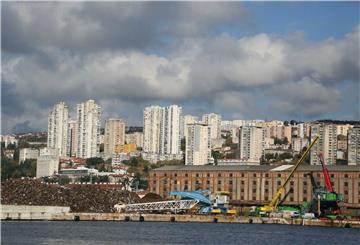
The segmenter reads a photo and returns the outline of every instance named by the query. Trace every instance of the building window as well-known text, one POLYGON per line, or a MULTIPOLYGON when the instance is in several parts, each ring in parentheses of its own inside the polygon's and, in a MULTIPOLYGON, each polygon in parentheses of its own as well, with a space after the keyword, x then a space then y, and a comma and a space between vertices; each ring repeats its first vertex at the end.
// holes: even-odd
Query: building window
POLYGON ((294 198, 292 197, 290 197, 290 201, 293 202, 294 200, 294 198))
POLYGON ((220 174, 219 172, 218 177, 221 177, 221 173, 220 174))
POLYGON ((231 172, 229 176, 232 177, 233 177, 233 174, 231 172))
POLYGON ((165 172, 164 177, 167 177, 167 174, 165 172))
POLYGON ((177 174, 175 172, 174 176, 177 177, 177 174))
POLYGON ((253 181, 253 185, 256 185, 256 181, 253 181))
POLYGON ((233 183, 233 181, 231 179, 229 182, 229 185, 232 185, 233 183))
POLYGON ((276 175, 280 178, 281 176, 281 174, 276 175))
POLYGON ((156 184, 156 180, 155 181, 154 179, 153 184, 156 184))
POLYGON ((265 181, 265 185, 268 185, 270 183, 267 181, 265 181))
POLYGON ((188 174, 186 172, 185 177, 188 177, 188 174))
POLYGON ((307 201, 307 197, 303 197, 303 201, 307 202, 305 201, 307 201))
POLYGON ((343 176, 346 178, 348 178, 348 175, 346 174, 343 176))
POLYGON ((153 176, 156 177, 156 173, 154 173, 153 176))
POLYGON ((210 177, 210 174, 208 172, 207 177, 210 177))
POLYGON ((277 185, 281 186, 279 185, 281 185, 281 181, 277 181, 277 185))
POLYGON ((196 177, 199 177, 199 174, 197 172, 196 177))
POLYGON ((219 180, 218 183, 218 185, 221 185, 221 180, 219 180))
POLYGON ((207 182, 208 186, 210 183, 210 181, 208 179, 207 182))
POLYGON ((303 194, 307 194, 307 189, 304 189, 303 192, 303 194))
POLYGON ((264 193, 268 193, 269 192, 268 189, 263 190, 266 192, 264 193))
POLYGON ((267 174, 265 174, 266 179, 268 177, 270 176, 267 174))
POLYGON ((221 187, 219 187, 218 186, 217 191, 221 191, 221 187))
POLYGON ((348 190, 345 190, 344 193, 346 195, 348 195, 348 190))
POLYGON ((242 187, 241 192, 244 192, 244 189, 242 187))
POLYGON ((252 199, 254 202, 256 199, 256 197, 253 196, 252 199))
POLYGON ((256 189, 252 189, 252 192, 255 193, 256 193, 256 189))
POLYGON ((152 188, 153 192, 156 192, 156 188, 154 187, 152 188))
POLYGON ((294 185, 294 181, 291 181, 290 184, 292 187, 294 185))
POLYGON ((347 187, 348 187, 348 182, 344 182, 344 186, 347 187))
POLYGON ((256 177, 256 173, 255 174, 254 172, 253 177, 256 177))
POLYGON ((244 185, 244 181, 241 181, 241 184, 244 185))
POLYGON ((242 172, 241 177, 244 177, 244 173, 243 174, 242 172))
POLYGON ((187 179, 186 181, 185 179, 185 185, 189 184, 188 183, 187 179))

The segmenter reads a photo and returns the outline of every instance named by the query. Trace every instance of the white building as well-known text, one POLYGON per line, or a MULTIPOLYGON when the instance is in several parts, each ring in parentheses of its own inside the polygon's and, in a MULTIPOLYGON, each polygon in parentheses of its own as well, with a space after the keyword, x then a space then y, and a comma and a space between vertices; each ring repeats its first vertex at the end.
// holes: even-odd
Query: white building
POLYGON ((239 128, 239 139, 240 159, 242 160, 256 163, 260 164, 260 160, 263 154, 264 154, 265 144, 265 131, 262 127, 250 126, 244 126, 239 128))
POLYGON ((125 134, 125 140, 126 144, 136 144, 137 147, 139 147, 143 148, 143 133, 139 132, 132 132, 134 133, 125 134))
POLYGON ((146 107, 144 110, 144 134, 143 149, 145 153, 151 153, 163 155, 173 155, 180 154, 180 147, 181 141, 180 137, 181 119, 182 108, 176 105, 166 107, 154 106, 146 107))
POLYGON ((181 153, 181 139, 180 135, 181 123, 182 108, 176 105, 172 105, 162 109, 161 123, 160 128, 160 147, 159 151, 160 155, 177 155, 181 153))
POLYGON ((186 149, 185 154, 185 165, 203 165, 211 163, 211 127, 205 124, 188 124, 187 127, 186 149))
POLYGON ((211 129, 211 139, 217 139, 221 138, 221 115, 215 114, 216 113, 212 113, 208 114, 204 114, 202 117, 202 123, 209 125, 211 129))
POLYGON ((295 137, 293 138, 292 139, 292 143, 291 141, 292 149, 293 151, 297 153, 300 153, 304 147, 306 147, 308 143, 308 139, 299 137, 295 137))
POLYGON ((187 125, 189 124, 193 124, 198 122, 198 117, 190 115, 186 115, 182 117, 181 134, 181 138, 186 138, 187 136, 187 125))
POLYGON ((348 165, 360 165, 360 125, 359 125, 352 128, 347 131, 348 133, 348 165))
POLYGON ((78 138, 77 157, 84 158, 88 158, 95 157, 99 156, 99 147, 100 143, 99 139, 100 135, 100 127, 101 107, 94 102, 94 100, 89 100, 85 102, 77 105, 77 112, 78 134, 78 138))
POLYGON ((115 153, 116 146, 119 145, 124 145, 125 141, 125 124, 123 120, 122 119, 118 119, 110 118, 105 121, 105 125, 104 146, 104 153, 106 157, 111 157, 111 155, 115 153))
POLYGON ((318 141, 312 148, 310 154, 310 165, 319 165, 320 163, 318 157, 319 153, 323 154, 325 165, 336 165, 337 149, 337 128, 335 124, 313 123, 311 126, 311 142, 317 134, 321 135, 318 141))
POLYGON ((77 153, 77 149, 78 133, 78 124, 76 120, 70 120, 68 124, 68 142, 67 147, 68 145, 67 155, 71 157, 75 157, 77 153))
POLYGON ((1 142, 5 142, 4 143, 5 148, 8 148, 6 147, 10 144, 18 145, 18 141, 14 135, 2 135, 1 138, 1 142))
POLYGON ((160 145, 160 128, 161 122, 162 108, 159 106, 149 106, 151 107, 147 107, 144 109, 143 120, 144 125, 143 132, 144 132, 143 139, 143 151, 147 153, 159 153, 160 145))
POLYGON ((28 159, 37 159, 39 155, 39 151, 38 149, 28 148, 21 148, 19 152, 19 165, 22 161, 23 162, 28 159))
POLYGON ((37 160, 36 177, 38 178, 47 176, 51 176, 58 173, 59 169, 59 159, 58 150, 54 148, 44 148, 40 150, 40 155, 37 160))
POLYGON ((68 148, 68 129, 69 115, 68 108, 64 102, 59 102, 58 104, 54 105, 54 107, 50 110, 48 118, 48 130, 47 147, 54 148, 58 150, 60 156, 66 156, 68 148))

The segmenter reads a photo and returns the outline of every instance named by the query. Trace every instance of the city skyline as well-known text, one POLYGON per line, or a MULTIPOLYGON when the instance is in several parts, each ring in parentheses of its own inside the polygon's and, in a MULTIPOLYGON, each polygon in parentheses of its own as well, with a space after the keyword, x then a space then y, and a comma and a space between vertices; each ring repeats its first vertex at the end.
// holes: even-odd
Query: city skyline
MULTIPOLYGON (((2 6, 2 134, 12 133, 13 128, 20 130, 45 131, 50 107, 62 100, 71 108, 82 101, 93 99, 103 108, 104 114, 101 118, 119 117, 124 119, 128 125, 140 126, 144 107, 151 105, 165 106, 175 104, 183 107, 183 115, 189 114, 197 116, 213 112, 221 115, 224 120, 241 119, 269 119, 311 121, 318 119, 360 120, 359 79, 359 25, 357 3, 254 3, 243 2, 223 3, 123 3, 19 3, 5 2, 2 6)), ((76 117, 73 108, 71 118, 76 117)))

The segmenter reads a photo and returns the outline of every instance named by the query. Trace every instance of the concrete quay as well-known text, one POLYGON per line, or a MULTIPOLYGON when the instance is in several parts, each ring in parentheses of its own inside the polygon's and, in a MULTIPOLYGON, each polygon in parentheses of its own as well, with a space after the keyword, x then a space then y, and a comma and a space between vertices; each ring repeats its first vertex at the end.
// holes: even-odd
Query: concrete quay
POLYGON ((274 224, 295 225, 314 226, 335 227, 356 228, 360 228, 360 221, 356 220, 329 220, 307 219, 297 219, 275 218, 259 217, 237 216, 215 215, 182 214, 154 214, 122 213, 71 213, 69 207, 42 206, 6 205, 1 205, 1 220, 38 220, 61 221, 111 221, 134 222, 191 222, 214 223, 231 223, 254 224, 274 224))

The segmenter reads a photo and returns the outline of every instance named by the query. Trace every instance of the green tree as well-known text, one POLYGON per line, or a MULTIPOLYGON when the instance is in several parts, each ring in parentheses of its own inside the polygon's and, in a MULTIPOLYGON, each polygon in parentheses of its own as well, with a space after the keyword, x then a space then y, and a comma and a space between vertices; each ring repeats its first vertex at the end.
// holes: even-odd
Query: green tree
POLYGON ((86 167, 91 168, 95 167, 98 164, 104 163, 104 160, 102 158, 94 157, 92 158, 90 158, 86 159, 86 167))

